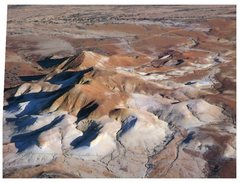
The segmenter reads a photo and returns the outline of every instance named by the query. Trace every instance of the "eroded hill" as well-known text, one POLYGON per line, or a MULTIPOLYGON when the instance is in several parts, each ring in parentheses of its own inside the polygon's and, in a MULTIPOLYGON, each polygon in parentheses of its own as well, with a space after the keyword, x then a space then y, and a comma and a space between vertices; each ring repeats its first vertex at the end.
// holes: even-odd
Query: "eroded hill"
MULTIPOLYGON (((142 19, 147 15, 139 14, 129 15, 130 17, 103 19, 104 23, 96 24, 99 20, 90 17, 78 19, 79 15, 74 13, 76 9, 72 7, 73 15, 66 14, 66 20, 56 12, 50 17, 47 12, 51 10, 46 9, 46 17, 26 17, 25 26, 31 27, 33 21, 36 27, 46 24, 45 31, 43 27, 34 33, 44 35, 42 38, 28 37, 29 32, 19 31, 15 27, 14 21, 23 21, 13 17, 9 24, 6 71, 6 76, 14 70, 14 64, 24 63, 18 70, 13 83, 9 80, 5 80, 5 93, 3 127, 3 169, 4 177, 159 177, 163 178, 184 177, 236 177, 236 64, 235 19, 229 17, 234 7, 217 7, 216 12, 210 13, 213 6, 206 10, 211 14, 206 14, 201 22, 168 20, 168 14, 164 21, 157 19, 159 10, 154 7, 151 19, 142 19), (81 23, 85 28, 72 29, 72 35, 65 34, 46 40, 46 30, 53 30, 54 22, 59 26, 60 22, 67 24, 75 22, 81 23), (226 11, 227 17, 219 18, 221 10, 226 11), (24 39, 24 50, 19 46, 24 39), (120 24, 116 24, 112 21, 124 21, 120 24), (85 25, 89 20, 94 21, 89 25, 85 25), (71 49, 62 50, 69 47, 71 43, 71 49), (93 37, 80 37, 84 35, 93 37), (224 24, 227 29, 223 30, 224 24)), ((169 9, 171 14, 175 13, 179 16, 181 7, 175 6, 169 9)), ((118 13, 127 11, 124 7, 118 13)), ((16 12, 21 12, 21 8, 16 8, 16 12)), ((25 14, 19 14, 20 18, 25 14)))

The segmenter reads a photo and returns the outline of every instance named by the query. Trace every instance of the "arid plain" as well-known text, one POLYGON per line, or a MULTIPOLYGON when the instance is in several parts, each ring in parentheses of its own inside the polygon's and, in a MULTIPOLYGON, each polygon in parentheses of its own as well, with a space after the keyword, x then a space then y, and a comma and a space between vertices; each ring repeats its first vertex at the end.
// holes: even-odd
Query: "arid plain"
POLYGON ((87 177, 186 178, 219 177, 236 177, 236 6, 197 6, 79 6, 43 6, 8 6, 3 120, 3 177, 8 178, 14 177, 69 178, 87 177))

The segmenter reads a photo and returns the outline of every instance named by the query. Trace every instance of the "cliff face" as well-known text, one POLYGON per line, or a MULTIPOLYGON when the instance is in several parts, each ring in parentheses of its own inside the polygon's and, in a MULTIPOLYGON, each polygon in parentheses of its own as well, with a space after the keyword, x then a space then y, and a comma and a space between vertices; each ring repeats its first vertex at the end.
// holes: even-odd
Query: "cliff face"
MULTIPOLYGON (((21 61, 20 57, 17 62, 23 62, 33 69, 38 68, 38 76, 26 67, 20 69, 23 74, 24 69, 28 71, 22 80, 13 84, 14 88, 8 88, 12 82, 6 84, 5 98, 3 116, 3 171, 4 177, 148 177, 171 178, 218 177, 236 177, 236 79, 235 42, 233 35, 235 31, 235 20, 226 21, 219 18, 206 19, 198 24, 191 23, 186 27, 181 24, 176 25, 174 20, 161 25, 149 24, 139 16, 136 25, 125 21, 123 25, 107 24, 88 25, 86 29, 93 32, 83 33, 97 36, 97 32, 108 37, 103 44, 98 45, 99 50, 84 49, 77 54, 72 49, 63 54, 60 50, 49 51, 55 54, 39 61, 21 61), (221 24, 229 27, 228 31, 223 31, 221 24), (114 32, 123 38, 116 39, 114 32), (126 34, 133 37, 127 39, 126 34), (39 66, 35 67, 38 62, 39 66)), ((18 57, 12 53, 17 50, 9 45, 7 53, 6 75, 14 63, 10 60, 18 57)), ((46 55, 27 48, 25 54, 33 55, 32 59, 46 55)), ((81 44, 87 46, 96 44, 95 39, 83 38, 81 44)), ((54 46, 47 42, 39 44, 39 51, 48 45, 54 46)), ((10 43, 14 38, 17 43, 21 38, 8 35, 10 43)), ((8 34, 14 24, 9 22, 8 34)), ((60 17, 54 14, 56 22, 60 21, 60 17)), ((155 13, 149 23, 155 20, 155 13)), ((26 25, 34 21, 30 18, 26 25)), ((79 44, 72 40, 71 45, 79 44)), ((52 17, 46 17, 47 23, 52 17)), ((17 8, 11 11, 22 11, 17 8)), ((60 39, 70 40, 65 37, 60 39)), ((22 51, 16 52, 21 55, 22 51)))

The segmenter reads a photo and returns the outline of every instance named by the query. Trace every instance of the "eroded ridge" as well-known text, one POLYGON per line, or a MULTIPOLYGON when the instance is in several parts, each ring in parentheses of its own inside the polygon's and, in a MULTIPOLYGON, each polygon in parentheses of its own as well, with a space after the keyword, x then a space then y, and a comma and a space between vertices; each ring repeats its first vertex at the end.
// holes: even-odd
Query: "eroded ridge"
MULTIPOLYGON (((235 139, 233 135, 235 131, 234 125, 222 106, 218 106, 205 101, 201 96, 211 94, 203 85, 172 83, 176 89, 172 91, 166 80, 146 79, 147 74, 139 73, 133 67, 129 70, 123 70, 112 65, 110 58, 93 52, 84 51, 73 59, 67 59, 41 80, 22 84, 17 90, 14 97, 10 98, 4 108, 4 165, 6 176, 26 175, 23 172, 32 167, 31 171, 27 176, 37 176, 43 166, 51 167, 55 163, 61 163, 66 174, 79 175, 68 171, 68 165, 72 168, 85 167, 87 168, 79 173, 83 176, 106 176, 102 173, 107 171, 111 175, 119 177, 140 177, 149 176, 172 177, 173 168, 186 177, 206 177, 205 171, 210 171, 213 159, 209 159, 212 153, 219 152, 216 162, 217 166, 224 161, 235 158, 235 139), (17 167, 25 167, 14 174, 10 172, 17 167), (88 166, 95 174, 86 172, 88 166), (92 61, 92 65, 89 65, 88 59, 92 61), (186 171, 191 167, 192 171, 186 171)), ((217 64, 212 64, 214 70, 217 64)))
MULTIPOLYGON (((228 16, 232 9, 219 7, 213 12, 209 6, 207 15, 200 14, 204 17, 211 17, 199 21, 170 19, 166 20, 158 19, 154 13, 149 19, 144 19, 141 14, 135 14, 103 19, 102 23, 88 25, 89 21, 98 22, 96 18, 82 14, 84 18, 80 19, 75 7, 70 6, 68 10, 75 14, 62 15, 56 14, 38 19, 26 18, 26 28, 34 22, 35 26, 43 29, 36 29, 36 33, 45 35, 47 30, 51 30, 52 23, 59 28, 50 33, 59 36, 54 42, 41 40, 36 51, 30 50, 26 41, 26 55, 36 54, 36 61, 28 63, 25 59, 24 64, 34 66, 34 75, 20 76, 21 82, 14 82, 13 88, 6 88, 3 116, 3 171, 4 177, 137 177, 181 178, 218 177, 236 177, 236 81, 235 20, 222 18, 219 13, 220 9, 226 12, 228 16), (58 30, 62 30, 65 34, 62 38, 58 30), (62 29, 60 22, 69 26, 62 29), (39 54, 43 56, 49 56, 39 59, 39 54), (72 25, 77 21, 79 26, 72 25), (224 24, 228 30, 223 30, 224 24), (46 25, 46 31, 42 26, 46 25)), ((13 17, 9 24, 8 34, 10 42, 15 39, 17 44, 17 35, 28 36, 31 32, 24 32, 15 28, 14 22, 19 20, 13 17)), ((180 17, 180 7, 173 6, 169 13, 180 17)), ((7 56, 16 49, 10 44, 7 51, 7 56)), ((117 13, 126 12, 127 8, 123 7, 117 13)), ((6 83, 9 87, 12 83, 7 79, 6 83)), ((152 7, 154 12, 159 13, 156 8, 152 7)), ((193 10, 187 8, 188 13, 193 10)), ((198 12, 203 13, 199 8, 198 12)), ((23 48, 18 54, 22 53, 23 48)))

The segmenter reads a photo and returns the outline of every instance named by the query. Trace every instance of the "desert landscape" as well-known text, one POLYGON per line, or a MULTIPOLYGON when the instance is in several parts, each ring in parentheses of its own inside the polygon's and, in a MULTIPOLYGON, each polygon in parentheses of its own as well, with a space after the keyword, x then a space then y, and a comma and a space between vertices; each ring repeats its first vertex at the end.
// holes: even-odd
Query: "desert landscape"
POLYGON ((4 96, 3 121, 3 178, 236 178, 236 6, 226 5, 163 5, 94 6, 74 5, 70 6, 36 5, 8 5, 4 96))

